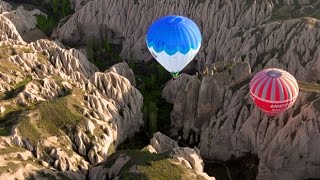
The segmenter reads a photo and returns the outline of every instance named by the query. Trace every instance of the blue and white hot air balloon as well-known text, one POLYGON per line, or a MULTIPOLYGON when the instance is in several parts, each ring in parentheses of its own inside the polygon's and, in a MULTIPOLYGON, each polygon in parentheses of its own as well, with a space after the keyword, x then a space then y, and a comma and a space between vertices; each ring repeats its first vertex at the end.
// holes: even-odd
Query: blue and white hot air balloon
POLYGON ((198 27, 195 22, 185 17, 176 15, 171 15, 162 17, 154 22, 149 28, 147 34, 146 40, 147 46, 153 57, 168 71, 175 77, 178 76, 179 72, 195 57, 200 48, 202 39, 200 31, 198 27))

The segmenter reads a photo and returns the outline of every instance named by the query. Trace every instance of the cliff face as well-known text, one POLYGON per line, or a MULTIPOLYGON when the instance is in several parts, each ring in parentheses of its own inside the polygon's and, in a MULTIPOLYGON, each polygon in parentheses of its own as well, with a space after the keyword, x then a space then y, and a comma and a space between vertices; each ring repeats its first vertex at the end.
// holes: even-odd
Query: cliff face
POLYGON ((182 136, 192 144, 198 144, 202 155, 207 158, 226 160, 233 155, 237 157, 241 156, 246 152, 256 153, 260 159, 258 179, 265 179, 275 178, 290 179, 319 178, 319 154, 315 142, 319 141, 317 100, 319 96, 318 85, 305 82, 319 82, 319 32, 320 28, 319 13, 320 2, 304 0, 294 1, 289 0, 279 1, 196 1, 135 1, 126 0, 105 2, 101 0, 96 0, 87 4, 72 16, 56 33, 56 37, 65 42, 85 40, 93 36, 101 37, 101 31, 110 30, 109 39, 123 44, 122 56, 128 59, 131 55, 134 59, 147 60, 152 58, 145 47, 145 36, 148 26, 158 17, 169 14, 180 14, 192 18, 200 27, 203 37, 202 47, 196 58, 201 64, 202 80, 195 76, 181 75, 178 80, 168 82, 162 94, 167 101, 174 104, 174 108, 171 113, 172 135, 177 135, 179 130, 182 130, 182 136), (300 81, 300 94, 295 106, 275 120, 270 120, 253 105, 248 93, 248 83, 252 75, 263 68, 276 67, 287 70, 300 81), (82 31, 91 27, 90 31, 82 31))
POLYGON ((84 41, 92 36, 100 37, 110 30, 109 39, 116 41, 123 41, 122 57, 128 58, 131 56, 135 59, 145 60, 152 59, 145 45, 145 35, 148 27, 153 21, 161 16, 169 14, 178 14, 187 16, 193 19, 197 23, 201 30, 203 38, 203 43, 196 59, 208 64, 218 61, 231 59, 249 55, 254 59, 258 56, 269 52, 274 48, 278 48, 279 43, 291 44, 291 40, 282 42, 281 38, 285 38, 285 36, 276 38, 279 33, 273 34, 273 30, 286 34, 291 30, 300 32, 300 28, 289 28, 296 25, 297 21, 287 22, 285 21, 283 26, 274 21, 293 19, 296 17, 302 17, 310 15, 314 17, 318 17, 319 2, 312 1, 298 1, 299 5, 291 1, 220 1, 214 2, 208 1, 141 1, 123 0, 106 3, 102 0, 96 0, 87 4, 73 15, 54 35, 61 40, 67 42, 75 42, 84 41), (256 38, 265 38, 259 30, 263 30, 266 36, 270 35, 267 42, 260 41, 256 38), (263 43, 268 46, 262 46, 263 43))
MULTIPOLYGON (((75 49, 66 49, 61 43, 47 40, 39 40, 30 44, 23 41, 14 24, 3 14, 9 14, 5 12, 0 15, 1 28, 1 35, 0 48, 2 53, 0 59, 0 113, 1 117, 0 128, 1 159, 7 159, 1 163, 0 179, 24 179, 26 175, 38 178, 51 176, 56 179, 66 177, 73 179, 84 179, 90 166, 99 163, 115 150, 116 146, 139 130, 143 123, 141 110, 143 101, 141 93, 124 77, 116 73, 117 66, 103 73, 97 72, 97 68, 87 60, 84 54, 75 49)), ((122 74, 131 76, 132 72, 129 67, 120 64, 122 74)))
POLYGON ((314 178, 319 177, 319 152, 314 150, 318 148, 317 142, 320 141, 319 137, 319 121, 318 114, 319 110, 318 101, 320 96, 319 85, 311 83, 299 82, 300 94, 294 106, 284 113, 274 119, 270 119, 253 104, 249 94, 248 80, 250 80, 250 69, 240 77, 245 81, 237 83, 234 78, 234 73, 238 71, 232 69, 238 66, 234 64, 231 71, 213 72, 209 73, 200 81, 196 76, 182 75, 175 81, 170 81, 164 89, 162 96, 175 105, 171 114, 171 123, 174 127, 172 131, 173 135, 177 135, 178 130, 182 130, 182 137, 190 143, 198 145, 202 156, 208 159, 218 159, 226 161, 233 156, 240 157, 247 153, 253 153, 258 155, 259 160, 259 173, 257 178, 262 179, 272 179, 276 178, 291 179, 295 179, 314 178))

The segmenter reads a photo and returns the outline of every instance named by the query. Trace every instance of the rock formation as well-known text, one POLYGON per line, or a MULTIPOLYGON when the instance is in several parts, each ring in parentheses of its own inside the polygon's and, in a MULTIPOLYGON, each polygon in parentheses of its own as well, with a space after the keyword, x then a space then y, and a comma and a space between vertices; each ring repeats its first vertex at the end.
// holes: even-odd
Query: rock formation
MULTIPOLYGON (((168 1, 164 0, 111 0, 107 3, 103 0, 74 0, 70 2, 76 11, 52 36, 60 41, 71 43, 85 42, 93 36, 107 39, 114 43, 122 43, 123 47, 121 57, 148 61, 151 57, 145 45, 145 35, 149 25, 158 17, 169 14, 178 14, 190 17, 199 25, 203 38, 202 47, 195 59, 202 63, 199 75, 182 75, 176 80, 169 81, 163 91, 162 96, 174 106, 170 116, 172 128, 171 136, 178 136, 199 148, 201 156, 207 159, 229 160, 232 156, 241 157, 247 152, 255 154, 259 157, 259 171, 257 179, 303 179, 320 177, 319 145, 319 99, 320 61, 320 27, 319 14, 320 2, 309 0, 242 0, 219 1, 201 0, 197 1, 181 0, 168 1), (284 69, 294 75, 299 82, 301 92, 295 106, 275 119, 270 119, 253 105, 248 93, 248 83, 252 75, 263 68, 276 67, 284 69)), ((5 53, 1 54, 0 75, 0 112, 8 119, 19 119, 19 122, 1 122, 0 132, 11 135, 10 140, 1 138, 2 143, 13 144, 28 150, 25 157, 30 157, 30 151, 36 154, 36 158, 41 160, 40 166, 61 170, 72 176, 77 173, 80 180, 87 173, 90 165, 97 165, 88 172, 91 178, 112 178, 121 175, 120 169, 128 162, 137 161, 140 152, 119 153, 115 155, 116 159, 107 160, 113 164, 102 163, 118 144, 138 130, 143 123, 141 110, 143 98, 135 86, 133 74, 126 64, 119 64, 102 73, 96 69, 79 50, 66 48, 58 42, 40 40, 29 44, 23 41, 19 33, 34 26, 34 20, 30 13, 20 9, 18 15, 10 14, 11 6, 0 0, 0 47, 5 53), (66 107, 64 119, 77 119, 76 125, 69 127, 61 126, 57 131, 50 123, 37 125, 37 122, 49 122, 45 113, 59 112, 59 105, 66 107), (31 135, 43 135, 37 144, 31 135), (55 133, 61 133, 59 141, 51 136, 55 133), (11 114, 11 110, 17 113, 18 118, 11 114), (26 19, 27 24, 21 23, 21 19, 26 19), (11 17, 16 26, 6 17, 11 17), (67 159, 68 152, 73 158, 67 159), (52 106, 55 111, 48 111, 52 106), (25 129, 31 124, 33 128, 25 129), (42 110, 38 104, 43 104, 42 110), (2 131, 8 128, 10 132, 2 131)), ((157 133, 147 148, 152 152, 161 152, 172 148, 173 155, 179 163, 195 171, 202 172, 203 167, 197 149, 181 148, 174 142, 157 133)), ((141 173, 138 166, 133 166, 125 172, 141 173)), ((44 173, 60 176, 50 171, 44 173)), ((157 154, 151 158, 160 158, 157 154)), ((26 167, 32 169, 38 167, 26 167)))
POLYGON ((242 65, 227 66, 221 69, 219 64, 214 64, 214 71, 210 72, 202 77, 201 81, 195 76, 191 76, 183 74, 175 81, 170 81, 164 89, 163 96, 167 101, 173 103, 174 107, 171 113, 171 124, 175 127, 172 135, 176 136, 179 129, 182 130, 182 135, 183 139, 188 140, 190 144, 198 144, 202 156, 208 159, 228 160, 233 156, 240 157, 247 153, 257 154, 259 158, 259 170, 258 179, 272 179, 276 178, 287 179, 301 179, 318 177, 319 165, 318 152, 311 150, 318 147, 312 142, 319 141, 319 131, 317 130, 319 122, 317 114, 319 110, 317 103, 320 97, 317 84, 299 82, 300 90, 300 94, 296 103, 293 107, 276 119, 270 119, 255 106, 249 96, 248 82, 250 75, 250 69, 242 72, 242 76, 234 75, 240 71, 235 68, 243 67, 245 63, 242 65), (245 80, 238 83, 237 79, 245 80))
POLYGON ((151 140, 149 145, 141 151, 122 151, 112 155, 110 159, 92 168, 89 173, 89 179, 100 179, 107 178, 112 179, 116 178, 123 179, 129 178, 133 175, 137 178, 141 177, 150 178, 149 176, 160 178, 171 178, 178 177, 184 179, 203 179, 214 180, 215 178, 209 176, 203 172, 203 162, 199 154, 199 150, 196 148, 192 149, 188 147, 179 147, 175 141, 164 135, 159 132, 156 132, 151 140), (146 172, 144 166, 145 163, 152 164, 146 172), (163 164, 162 170, 156 168, 161 168, 153 163, 163 164), (181 169, 177 175, 175 171, 177 169, 181 169), (156 149, 155 154, 151 149, 156 149), (156 171, 162 172, 159 175, 156 171), (166 177, 167 172, 170 176, 166 177), (169 169, 164 166, 170 166, 169 169), (160 161, 162 162, 155 162, 160 161))
POLYGON ((74 11, 78 11, 80 9, 87 3, 93 0, 70 0, 70 3, 71 7, 74 11))
MULTIPOLYGON (((122 41, 123 49, 121 53, 123 57, 145 60, 150 59, 150 55, 146 49, 144 41, 146 30, 153 20, 161 16, 173 13, 186 15, 195 20, 201 29, 204 41, 201 50, 195 59, 207 65, 209 71, 204 71, 205 75, 201 81, 195 76, 181 75, 179 80, 169 82, 163 93, 163 97, 174 104, 174 108, 171 114, 172 125, 177 128, 171 133, 177 136, 179 128, 183 130, 183 138, 195 144, 200 142, 199 147, 203 156, 212 159, 216 158, 226 160, 233 155, 240 157, 245 151, 258 154, 260 161, 259 178, 266 178, 270 176, 281 177, 286 177, 286 168, 298 169, 296 178, 320 177, 316 172, 318 162, 317 158, 311 158, 312 163, 300 165, 314 170, 301 170, 299 163, 286 160, 283 164, 278 166, 267 164, 273 162, 280 162, 270 157, 277 157, 276 152, 272 151, 271 141, 284 142, 277 140, 276 135, 281 130, 293 119, 293 115, 303 106, 309 107, 310 102, 299 100, 311 96, 318 97, 317 93, 309 94, 309 92, 301 93, 297 105, 281 117, 283 124, 277 125, 279 120, 269 122, 252 103, 248 95, 248 80, 251 74, 267 67, 277 67, 285 69, 295 76, 300 81, 315 82, 319 80, 318 62, 319 58, 319 21, 314 17, 319 17, 316 12, 319 7, 319 1, 230 1, 197 1, 193 3, 189 1, 141 1, 137 3, 129 0, 105 2, 101 0, 97 0, 87 4, 73 15, 57 32, 57 37, 61 40, 67 42, 78 42, 94 36, 100 37, 106 34, 115 42, 122 41), (260 131, 265 132, 259 135, 263 145, 257 145, 257 136, 260 131), (234 60, 234 68, 229 68, 227 61, 234 60), (266 162, 264 152, 272 152, 266 162), (245 131, 248 135, 237 135, 245 131), (224 71, 216 73, 222 67, 224 71), (219 67, 219 62, 224 64, 219 67)), ((294 150, 288 145, 287 150, 300 154, 300 150, 294 150)), ((290 153, 281 156, 281 158, 287 159, 292 157, 290 153)), ((301 162, 305 162, 310 157, 302 156, 301 162)), ((298 134, 292 133, 292 143, 298 134)), ((316 124, 316 115, 311 122, 316 124)), ((305 137, 306 142, 313 138, 305 137)), ((313 87, 308 87, 312 91, 313 87)))
POLYGON ((47 15, 36 9, 30 12, 24 9, 23 6, 20 6, 16 9, 11 11, 3 12, 1 13, 10 20, 15 26, 18 32, 21 34, 25 33, 35 28, 37 23, 35 15, 40 15, 47 16, 47 15))
MULTIPOLYGON (((217 2, 205 1, 197 1, 193 2, 185 0, 168 2, 166 1, 139 1, 139 3, 130 0, 114 1, 105 4, 103 0, 96 0, 87 4, 73 15, 66 24, 59 29, 57 35, 59 39, 67 42, 84 40, 92 36, 100 36, 101 31, 109 30, 112 31, 114 40, 124 37, 122 55, 127 58, 131 56, 135 59, 150 59, 150 56, 146 49, 144 41, 146 31, 150 23, 157 18, 161 16, 174 13, 188 16, 196 21, 200 27, 203 35, 203 47, 200 51, 197 59, 211 63, 214 61, 229 59, 232 57, 239 57, 250 52, 250 46, 243 46, 245 41, 238 36, 253 28, 259 27, 266 19, 270 18, 272 11, 278 9, 284 2, 275 1, 232 1, 229 3, 222 1, 217 2)), ((312 9, 310 13, 317 8, 318 4, 314 3, 308 7, 312 9)), ((306 1, 297 2, 302 5, 308 5, 312 2, 306 1)), ((310 12, 305 12, 304 7, 295 11, 307 14, 310 12)), ((294 1, 285 1, 284 3, 291 5, 294 1)), ((250 42, 254 42, 253 38, 250 42)))
MULTIPOLYGON (((18 160, 1 163, 1 170, 5 169, 8 173, 1 173, 1 179, 24 179, 25 175, 35 178, 41 178, 50 176, 56 179, 67 177, 71 179, 84 179, 91 165, 97 164, 107 158, 115 149, 117 145, 138 131, 143 124, 141 109, 143 102, 142 94, 123 76, 128 76, 133 84, 135 83, 134 76, 131 69, 124 63, 114 66, 109 70, 103 73, 98 71, 96 67, 88 61, 84 54, 75 49, 67 49, 61 43, 47 40, 40 40, 30 43, 24 42, 14 25, 5 15, 0 15, 1 30, 1 37, 0 48, 2 53, 0 60, 0 100, 1 114, 4 119, 0 124, 0 134, 7 137, 0 137, 0 143, 6 144, 0 148, 2 153, 12 150, 12 154, 3 154, 4 158, 9 159, 18 156, 18 160), (20 156, 16 151, 23 152, 20 156), (119 67, 127 68, 119 70, 119 67)), ((29 19, 33 17, 25 16, 29 19)))

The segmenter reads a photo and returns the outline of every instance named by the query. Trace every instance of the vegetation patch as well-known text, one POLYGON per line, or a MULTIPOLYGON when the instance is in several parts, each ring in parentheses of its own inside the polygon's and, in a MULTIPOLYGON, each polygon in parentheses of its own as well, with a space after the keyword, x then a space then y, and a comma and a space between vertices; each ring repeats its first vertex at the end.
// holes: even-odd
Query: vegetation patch
POLYGON ((108 39, 106 38, 99 39, 95 37, 91 37, 86 44, 87 44, 86 48, 87 56, 88 60, 96 66, 99 70, 103 72, 104 71, 113 65, 117 63, 119 63, 123 61, 119 55, 122 49, 122 45, 114 44, 110 43, 108 39))
POLYGON ((38 15, 37 18, 37 28, 41 29, 46 35, 50 36, 53 30, 58 24, 61 19, 64 18, 72 13, 69 0, 51 0, 45 4, 39 2, 35 2, 35 4, 40 5, 42 6, 44 11, 48 16, 46 17, 42 15, 38 15))
POLYGON ((50 36, 50 35, 52 32, 54 28, 57 24, 56 20, 52 17, 51 16, 47 17, 43 15, 38 15, 36 16, 37 24, 37 28, 41 29, 46 35, 50 36))
POLYGON ((10 91, 8 91, 4 93, 4 97, 1 99, 6 100, 16 97, 14 96, 16 96, 21 92, 22 92, 27 84, 32 81, 32 77, 31 76, 27 76, 27 77, 15 85, 13 89, 10 91))
MULTIPOLYGON (((162 180, 171 179, 195 179, 189 174, 192 170, 185 167, 181 165, 176 164, 177 161, 169 157, 169 151, 161 154, 154 154, 147 151, 128 150, 126 151, 119 151, 109 157, 107 162, 105 162, 104 167, 110 168, 121 155, 124 155, 130 157, 130 160, 123 167, 120 172, 120 179, 132 179, 136 180, 141 179, 155 179, 159 180, 164 179, 162 180), (137 172, 129 171, 132 167, 136 168, 137 172)), ((196 179, 202 179, 202 177, 196 177, 196 179)))
POLYGON ((23 152, 26 151, 25 149, 17 146, 13 146, 11 147, 7 147, 3 149, 0 149, 0 155, 5 155, 11 153, 23 152))
POLYGON ((10 162, 5 166, 0 166, 0 174, 9 173, 15 172, 18 171, 19 167, 20 169, 20 165, 12 162, 10 162))
POLYGON ((42 52, 37 52, 37 60, 43 64, 47 64, 48 62, 48 58, 46 56, 44 51, 42 52))
POLYGON ((307 92, 311 92, 320 94, 320 85, 316 83, 312 83, 304 82, 299 81, 298 83, 299 89, 300 91, 307 92))
POLYGON ((16 107, 18 108, 11 109, 6 111, 5 113, 0 116, 0 136, 6 136, 10 135, 12 127, 16 124, 17 124, 18 120, 19 120, 20 114, 23 111, 19 108, 21 107, 16 107))
POLYGON ((320 3, 318 3, 315 1, 311 1, 310 4, 306 5, 299 5, 297 1, 294 5, 292 5, 286 6, 282 4, 280 4, 276 5, 269 20, 270 21, 281 21, 298 18, 301 17, 310 17, 320 19, 320 3))
POLYGON ((10 57, 11 56, 18 55, 18 54, 20 55, 26 53, 31 53, 33 52, 32 49, 26 46, 21 45, 17 46, 7 45, 1 45, 0 48, 1 53, 0 55, 0 59, 6 59, 10 57))
POLYGON ((133 70, 135 74, 137 81, 137 87, 142 94, 144 98, 143 112, 144 116, 145 127, 150 138, 154 132, 160 131, 165 134, 169 131, 170 127, 170 113, 173 108, 173 105, 166 102, 162 97, 162 90, 166 82, 170 80, 171 76, 161 65, 154 61, 149 63, 135 63, 133 70))
POLYGON ((20 134, 31 142, 35 146, 41 137, 56 136, 63 135, 63 131, 65 131, 68 129, 73 128, 80 123, 84 123, 84 118, 79 111, 78 107, 79 101, 81 98, 81 94, 73 93, 64 97, 40 103, 34 106, 33 109, 28 116, 22 118, 18 127, 20 134))

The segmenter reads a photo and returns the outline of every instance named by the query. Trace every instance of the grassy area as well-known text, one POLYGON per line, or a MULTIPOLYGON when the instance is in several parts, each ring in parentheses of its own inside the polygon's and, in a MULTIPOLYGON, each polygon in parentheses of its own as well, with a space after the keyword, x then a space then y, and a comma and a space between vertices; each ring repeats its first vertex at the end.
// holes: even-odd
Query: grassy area
POLYGON ((298 18, 301 17, 310 17, 320 19, 320 3, 315 2, 317 1, 312 1, 309 3, 315 6, 313 7, 309 6, 309 5, 306 6, 300 5, 297 3, 293 5, 287 6, 280 4, 276 5, 274 9, 273 10, 272 16, 270 17, 269 21, 281 21, 298 18))
POLYGON ((22 152, 26 151, 25 149, 17 146, 13 146, 11 147, 7 147, 3 149, 0 149, 0 155, 5 155, 11 153, 22 152))
POLYGON ((309 92, 320 93, 320 85, 315 83, 301 82, 300 81, 298 82, 299 90, 305 92, 309 92))
POLYGON ((27 84, 32 81, 32 77, 31 76, 27 76, 27 77, 15 85, 13 89, 10 91, 8 91, 4 93, 6 95, 1 99, 6 100, 13 98, 21 92, 22 92, 27 84))
POLYGON ((8 173, 12 172, 16 172, 20 167, 20 165, 12 162, 10 162, 5 166, 0 166, 0 174, 8 173))
POLYGON ((295 6, 291 5, 293 6, 282 6, 277 8, 277 6, 274 10, 274 13, 273 11, 271 18, 270 16, 270 21, 278 21, 287 20, 293 18, 292 14, 291 13, 295 8, 295 6))
POLYGON ((13 55, 15 55, 15 51, 13 47, 10 45, 4 45, 0 46, 1 53, 0 54, 0 59, 4 59, 8 58, 13 55))
MULTIPOLYGON (((0 116, 0 136, 6 136, 10 135, 12 127, 12 126, 16 124, 20 118, 20 114, 24 111, 28 111, 31 107, 24 107, 11 103, 11 105, 7 106, 5 106, 6 110, 0 116)), ((25 79, 16 84, 12 90, 4 93, 0 96, 0 100, 6 100, 10 101, 11 98, 13 98, 24 89, 26 84, 27 84, 32 80, 31 76, 27 76, 25 79)))
MULTIPOLYGON (((159 180, 174 179, 193 179, 195 178, 188 176, 191 170, 181 165, 174 164, 175 160, 169 157, 168 153, 157 154, 153 154, 146 151, 127 150, 129 151, 119 151, 112 155, 104 165, 107 168, 111 167, 120 155, 124 154, 130 157, 129 163, 125 164, 120 173, 120 179, 132 179, 136 180, 143 179, 155 179, 159 180), (136 167, 139 173, 137 174, 128 171, 132 166, 136 167)), ((197 177, 196 179, 202 179, 201 177, 197 177)))
POLYGON ((313 17, 320 20, 320 9, 319 8, 317 9, 311 13, 310 12, 309 17, 313 17))
MULTIPOLYGON (((30 166, 30 165, 34 166, 38 168, 44 168, 39 164, 41 163, 40 160, 32 157, 28 158, 30 159, 25 160, 17 159, 19 158, 6 159, 7 161, 9 160, 12 162, 7 162, 6 166, 0 166, 0 174, 7 173, 8 173, 12 174, 16 172, 20 169, 27 166, 27 165, 30 166)), ((29 179, 28 177, 27 179, 29 179)))
POLYGON ((7 109, 5 113, 0 116, 0 136, 6 136, 10 135, 11 131, 13 125, 17 124, 18 120, 20 116, 21 111, 22 113, 21 107, 17 107, 15 108, 7 109))
POLYGON ((35 117, 22 117, 19 126, 18 124, 19 133, 30 141, 32 145, 36 145, 38 141, 39 141, 41 137, 56 136, 62 135, 64 130, 66 130, 69 128, 73 128, 80 123, 84 123, 84 117, 79 113, 78 106, 79 102, 79 98, 82 98, 80 94, 70 94, 70 95, 41 103, 35 106, 31 112, 35 117))
POLYGON ((48 62, 48 58, 46 56, 44 51, 40 52, 37 52, 37 60, 43 64, 49 63, 48 62))
POLYGON ((1 45, 0 48, 1 53, 0 55, 0 59, 6 59, 10 57, 10 56, 26 53, 32 53, 33 51, 33 50, 26 46, 22 45, 18 45, 14 46, 10 45, 1 45))

